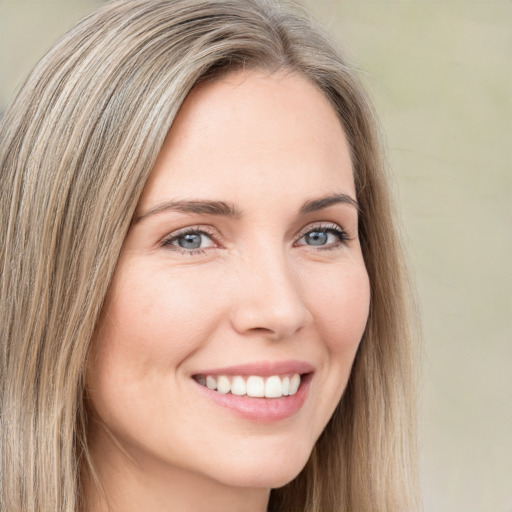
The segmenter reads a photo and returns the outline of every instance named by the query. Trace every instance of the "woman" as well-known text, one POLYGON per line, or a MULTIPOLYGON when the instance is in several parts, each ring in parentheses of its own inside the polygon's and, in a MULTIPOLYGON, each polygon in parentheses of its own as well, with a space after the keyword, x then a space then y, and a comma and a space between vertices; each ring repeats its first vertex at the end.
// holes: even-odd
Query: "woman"
POLYGON ((349 65, 312 23, 289 8, 263 1, 140 0, 109 3, 71 30, 36 67, 3 119, 1 134, 1 394, 2 470, 1 509, 12 511, 200 510, 293 511, 418 511, 414 442, 413 352, 407 321, 404 275, 371 108, 349 65))

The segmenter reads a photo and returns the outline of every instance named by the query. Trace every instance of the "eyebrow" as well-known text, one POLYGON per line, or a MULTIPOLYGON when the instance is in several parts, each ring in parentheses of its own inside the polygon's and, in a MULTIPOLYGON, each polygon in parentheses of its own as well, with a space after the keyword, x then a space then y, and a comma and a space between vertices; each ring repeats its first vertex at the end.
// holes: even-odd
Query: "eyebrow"
POLYGON ((160 204, 152 208, 135 218, 134 223, 137 223, 152 215, 168 211, 173 211, 183 213, 205 214, 225 216, 238 218, 242 216, 242 213, 233 204, 222 201, 198 200, 172 200, 160 204))
MULTIPOLYGON (((135 224, 150 216, 164 212, 173 211, 183 213, 188 213, 212 215, 224 216, 236 218, 242 217, 243 213, 234 204, 222 201, 202 200, 172 200, 157 205, 133 219, 135 224)), ((326 208, 336 204, 345 204, 353 207, 359 212, 359 203, 347 194, 339 193, 316 199, 312 199, 305 202, 299 209, 299 214, 306 214, 326 208)))
POLYGON ((349 205, 353 207, 359 212, 360 210, 358 202, 347 194, 339 193, 337 194, 333 194, 322 198, 309 200, 305 202, 302 206, 299 211, 300 214, 304 214, 312 212, 326 208, 336 204, 344 204, 349 205))

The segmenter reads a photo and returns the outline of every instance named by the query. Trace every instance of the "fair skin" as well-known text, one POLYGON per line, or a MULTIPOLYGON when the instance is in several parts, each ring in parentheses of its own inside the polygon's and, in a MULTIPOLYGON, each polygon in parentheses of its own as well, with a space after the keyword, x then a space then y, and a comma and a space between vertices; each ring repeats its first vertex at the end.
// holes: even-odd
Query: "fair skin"
POLYGON ((105 304, 87 375, 88 392, 96 420, 90 434, 92 453, 105 494, 96 493, 94 486, 85 484, 87 512, 120 511, 200 511, 219 512, 264 512, 271 488, 285 485, 300 472, 344 391, 368 315, 369 284, 358 238, 353 171, 346 137, 335 112, 321 92, 302 76, 292 73, 239 72, 191 91, 170 131, 138 205, 134 221, 126 239, 105 304), (269 380, 268 397, 251 396, 262 382, 264 387, 269 380), (300 384, 294 395, 290 379, 298 381, 300 375, 300 384), (216 383, 218 389, 208 389, 207 381, 216 383))

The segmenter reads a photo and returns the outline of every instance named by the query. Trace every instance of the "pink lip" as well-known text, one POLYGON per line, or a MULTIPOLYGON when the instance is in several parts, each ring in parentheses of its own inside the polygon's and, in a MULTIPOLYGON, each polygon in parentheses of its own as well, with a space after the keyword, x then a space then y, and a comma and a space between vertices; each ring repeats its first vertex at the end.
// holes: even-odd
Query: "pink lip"
POLYGON ((314 368, 311 364, 301 361, 295 361, 291 360, 287 361, 272 362, 266 361, 232 366, 221 368, 209 368, 202 371, 195 372, 195 375, 212 375, 210 376, 220 375, 233 376, 238 375, 243 376, 256 375, 266 377, 266 376, 279 375, 290 373, 304 374, 313 372, 314 368))
POLYGON ((216 369, 210 369, 194 374, 198 375, 252 375, 267 376, 292 373, 301 373, 301 383, 296 395, 277 398, 259 398, 220 393, 209 389, 192 379, 200 392, 211 401, 224 408, 230 409, 238 416, 248 420, 263 423, 269 423, 283 420, 292 416, 300 410, 306 400, 313 376, 313 367, 307 363, 295 361, 286 361, 288 362, 247 364, 216 369))

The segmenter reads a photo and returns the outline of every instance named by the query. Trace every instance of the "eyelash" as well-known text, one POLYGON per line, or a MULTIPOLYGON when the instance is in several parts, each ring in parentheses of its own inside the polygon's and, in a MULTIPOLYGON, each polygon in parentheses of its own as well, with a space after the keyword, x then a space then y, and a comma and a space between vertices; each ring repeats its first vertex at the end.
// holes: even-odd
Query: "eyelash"
POLYGON ((351 239, 345 230, 338 225, 333 223, 322 223, 314 225, 310 225, 299 233, 298 240, 300 240, 306 236, 307 234, 312 232, 317 231, 333 234, 339 241, 334 245, 322 246, 309 246, 316 250, 330 250, 337 249, 343 246, 346 246, 351 239))
POLYGON ((219 237, 217 232, 209 226, 198 225, 181 229, 163 240, 161 246, 181 254, 186 254, 191 256, 205 253, 206 249, 198 249, 188 250, 180 248, 177 246, 173 245, 173 242, 187 235, 191 234, 206 235, 215 243, 215 239, 219 237))
MULTIPOLYGON (((204 235, 210 238, 214 244, 219 237, 217 231, 208 226, 197 225, 185 228, 172 234, 161 242, 161 246, 168 249, 182 254, 186 254, 190 256, 205 254, 207 250, 201 248, 189 250, 176 246, 172 243, 185 236, 193 234, 200 235, 204 235)), ((315 231, 319 231, 332 234, 339 240, 336 244, 324 247, 320 246, 315 247, 310 245, 314 250, 331 250, 346 246, 351 239, 345 230, 338 225, 333 223, 310 225, 299 233, 297 240, 294 244, 296 246, 306 245, 297 243, 308 234, 315 231)))

